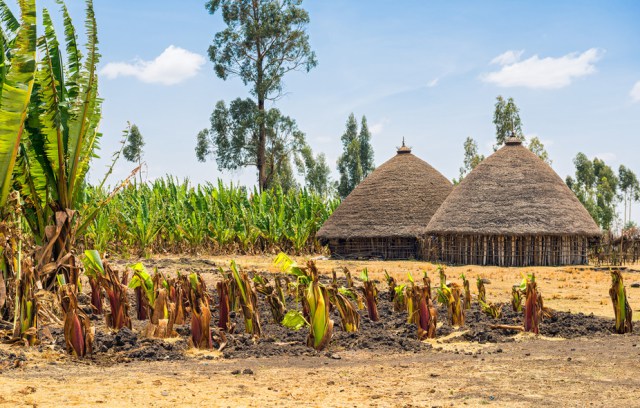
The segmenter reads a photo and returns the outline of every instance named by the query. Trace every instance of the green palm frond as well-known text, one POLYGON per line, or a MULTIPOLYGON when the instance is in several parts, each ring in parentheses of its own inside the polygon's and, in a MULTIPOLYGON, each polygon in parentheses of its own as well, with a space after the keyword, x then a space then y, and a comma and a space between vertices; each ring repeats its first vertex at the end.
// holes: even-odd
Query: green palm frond
MULTIPOLYGON (((34 74, 36 67, 36 23, 35 0, 20 0, 21 15, 22 21, 16 35, 15 44, 15 52, 11 59, 10 66, 2 83, 2 93, 0 99, 0 206, 4 206, 11 188, 13 171, 16 162, 20 141, 24 132, 27 110, 34 84, 34 74)), ((7 15, 8 9, 2 1, 2 19, 11 30, 13 22, 7 15)))
POLYGON ((74 197, 75 187, 82 185, 82 178, 86 173, 89 161, 94 157, 93 149, 99 136, 98 129, 101 101, 98 97, 96 67, 100 58, 98 47, 97 27, 92 0, 87 0, 86 18, 85 23, 88 55, 78 81, 82 103, 75 103, 74 111, 70 118, 69 125, 68 147, 69 167, 68 189, 70 196, 74 197))

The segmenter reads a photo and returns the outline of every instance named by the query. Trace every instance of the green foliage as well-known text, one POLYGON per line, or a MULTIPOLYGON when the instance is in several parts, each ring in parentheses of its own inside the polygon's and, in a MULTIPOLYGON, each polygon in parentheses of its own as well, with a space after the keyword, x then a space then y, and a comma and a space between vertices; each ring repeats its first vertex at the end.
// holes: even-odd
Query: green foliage
POLYGON ((123 150, 123 155, 127 161, 136 163, 140 164, 143 154, 143 148, 145 145, 144 139, 138 128, 135 124, 128 124, 127 134, 126 139, 126 144, 123 150))
POLYGON ((246 273, 247 272, 240 272, 234 260, 232 260, 230 266, 233 278, 238 289, 239 296, 238 296, 245 324, 245 332, 255 337, 259 337, 261 334, 261 330, 260 319, 257 302, 257 296, 246 273))
POLYGON ((477 142, 471 137, 467 137, 464 143, 464 156, 463 167, 460 168, 460 175, 458 180, 454 180, 454 184, 458 183, 481 162, 485 159, 484 155, 479 154, 477 142))
MULTIPOLYGON (((268 128, 269 112, 265 110, 265 101, 277 99, 281 95, 283 88, 283 77, 289 72, 296 70, 310 70, 317 65, 315 54, 310 48, 308 35, 305 30, 309 20, 308 14, 301 6, 302 0, 262 1, 238 0, 210 0, 204 5, 212 15, 220 10, 226 28, 216 34, 208 52, 217 76, 225 80, 231 76, 239 77, 251 90, 257 101, 255 110, 244 109, 245 113, 253 116, 247 126, 256 126, 255 142, 250 145, 253 150, 248 156, 253 159, 258 170, 259 187, 261 191, 269 188, 269 181, 267 170, 270 169, 273 180, 276 162, 269 163, 267 152, 269 144, 268 128)), ((207 132, 199 133, 197 153, 203 153, 207 150, 202 142, 207 132)))
POLYGON ((329 345, 333 332, 333 321, 330 317, 330 303, 327 289, 319 283, 316 276, 314 276, 312 282, 306 289, 306 301, 309 306, 310 326, 310 333, 307 339, 307 345, 317 350, 325 349, 329 345))
POLYGON ((640 183, 635 173, 630 169, 623 165, 620 165, 618 172, 619 182, 620 198, 623 202, 624 206, 623 224, 627 230, 627 226, 631 221, 631 210, 633 202, 637 202, 640 201, 640 183))
POLYGON ((552 160, 549 157, 548 153, 545 149, 544 145, 541 140, 537 137, 532 137, 529 142, 528 148, 542 160, 546 163, 550 165, 552 164, 552 160))
POLYGON ((282 321, 281 324, 286 327, 297 331, 303 327, 309 326, 309 324, 304 317, 300 311, 296 310, 291 310, 287 312, 282 321))
POLYGON ((297 285, 307 286, 312 282, 312 277, 306 268, 299 267, 295 261, 290 258, 286 253, 280 252, 276 257, 273 262, 274 266, 278 267, 282 272, 295 276, 297 280, 297 285))
POLYGON ((331 171, 326 162, 326 158, 323 152, 314 157, 311 148, 307 147, 302 150, 302 154, 304 159, 305 173, 305 180, 306 188, 311 192, 324 197, 329 197, 333 195, 335 187, 330 178, 331 171))
POLYGON ((493 122, 496 128, 496 143, 493 147, 494 151, 496 151, 505 143, 508 138, 514 137, 524 141, 525 139, 523 132, 519 113, 519 109, 512 98, 505 99, 499 95, 496 99, 493 122))
MULTIPOLYGON (((66 6, 61 2, 65 40, 66 64, 61 58, 63 51, 58 41, 53 23, 47 10, 43 8, 43 19, 44 33, 37 41, 40 56, 25 129, 29 136, 22 144, 18 161, 19 175, 15 181, 24 199, 25 216, 38 244, 45 240, 45 227, 56 223, 55 212, 67 210, 79 210, 86 176, 91 160, 95 157, 101 135, 97 129, 101 116, 101 100, 98 96, 96 67, 99 61, 97 30, 92 1, 88 0, 86 4, 86 43, 87 57, 83 60, 77 46, 77 36, 66 6)), ((62 252, 68 252, 73 244, 75 232, 82 233, 87 222, 80 222, 77 227, 63 232, 65 239, 64 249, 54 249, 53 258, 57 259, 62 252)), ((92 204, 78 213, 87 221, 96 214, 95 206, 92 204)))
POLYGON ((263 96, 268 97, 281 92, 283 76, 290 71, 303 69, 308 71, 317 65, 315 54, 310 48, 308 35, 304 30, 309 21, 308 13, 301 7, 302 0, 263 1, 237 0, 208 0, 204 7, 213 15, 220 9, 226 28, 215 35, 213 43, 209 48, 208 52, 216 73, 221 79, 226 79, 230 76, 237 76, 246 84, 251 84, 253 93, 258 97, 263 96))
MULTIPOLYGON (((137 253, 143 255, 156 252, 209 251, 254 253, 276 251, 285 251, 298 253, 319 251, 320 247, 315 238, 316 233, 338 204, 337 200, 324 198, 305 190, 285 192, 278 188, 260 193, 256 190, 251 191, 231 185, 227 186, 221 183, 192 186, 187 181, 179 182, 171 177, 144 184, 128 186, 115 194, 98 217, 91 222, 84 238, 86 246, 124 255, 137 253)), ((88 186, 85 200, 94 201, 103 199, 107 193, 88 186)))
POLYGON ((85 270, 85 274, 89 277, 96 278, 100 275, 103 276, 105 275, 105 271, 99 252, 96 250, 84 250, 84 258, 82 259, 85 270))
POLYGON ((358 140, 360 147, 360 151, 359 156, 363 174, 363 179, 375 169, 374 156, 374 152, 371 143, 371 135, 368 126, 367 121, 364 115, 361 120, 361 124, 360 131, 358 136, 358 140))
POLYGON ((155 304, 156 293, 154 287, 153 280, 142 263, 137 263, 131 266, 134 272, 133 276, 128 286, 131 289, 135 289, 141 287, 148 300, 148 304, 152 306, 155 304))
POLYGON ((20 1, 21 18, 20 22, 15 18, 4 1, 0 2, 3 22, 5 27, 3 28, 0 55, 0 201, 0 205, 4 210, 12 185, 14 168, 20 145, 24 132, 27 115, 27 110, 34 85, 34 78, 36 67, 36 13, 35 0, 20 1), (8 37, 9 33, 14 36, 10 41, 8 37))
POLYGON ((219 101, 211 117, 211 129, 201 131, 197 136, 196 155, 199 161, 205 161, 210 154, 214 154, 219 170, 235 170, 248 166, 258 166, 260 146, 260 130, 262 125, 266 128, 265 161, 265 188, 280 186, 286 191, 298 187, 292 171, 294 164, 300 174, 305 174, 308 167, 317 173, 316 164, 303 132, 299 130, 294 119, 283 115, 277 108, 268 109, 263 116, 255 102, 249 98, 244 99, 237 98, 231 102, 228 109, 224 101, 219 101))
POLYGON ((337 165, 340 176, 340 180, 338 186, 338 192, 341 198, 345 198, 355 187, 375 169, 374 164, 373 149, 370 142, 371 136, 367 126, 366 117, 362 117, 360 132, 358 132, 358 125, 353 113, 351 113, 346 124, 346 129, 341 138, 343 146, 343 154, 338 158, 337 165))
POLYGON ((366 268, 364 268, 361 273, 360 275, 360 279, 364 282, 368 282, 370 281, 368 273, 368 269, 366 268))
MULTIPOLYGON (((519 113, 519 109, 512 98, 505 100, 502 96, 498 96, 495 106, 494 117, 493 122, 496 128, 496 143, 493 147, 495 152, 505 143, 508 138, 514 137, 525 143, 526 139, 522 130, 522 125, 519 113)), ((544 145, 539 138, 534 136, 531 139, 528 145, 529 150, 538 156, 542 160, 551 166, 551 161, 548 154, 545 149, 544 145)))
POLYGON ((618 334, 633 333, 632 310, 628 303, 622 275, 619 270, 611 270, 612 283, 609 292, 613 304, 615 319, 615 329, 618 334))
POLYGON ((584 153, 578 153, 574 159, 574 164, 576 168, 575 179, 569 176, 567 177, 566 182, 569 187, 576 195, 599 226, 604 230, 609 230, 616 216, 616 202, 619 180, 613 170, 602 160, 595 158, 591 161, 584 153))

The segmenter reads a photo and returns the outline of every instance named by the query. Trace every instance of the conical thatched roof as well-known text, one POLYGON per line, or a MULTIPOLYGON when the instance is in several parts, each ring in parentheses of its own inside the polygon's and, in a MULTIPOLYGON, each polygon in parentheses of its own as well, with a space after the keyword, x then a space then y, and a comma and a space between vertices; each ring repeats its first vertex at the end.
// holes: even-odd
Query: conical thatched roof
POLYGON ((525 147, 516 139, 509 139, 505 146, 482 162, 469 174, 462 181, 447 198, 432 218, 427 229, 429 234, 526 235, 574 235, 599 236, 601 231, 585 208, 554 170, 525 147))
POLYGON ((431 217, 453 188, 451 182, 426 162, 411 154, 411 149, 403 145, 395 156, 376 169, 348 195, 319 230, 316 237, 321 240, 384 237, 416 237, 423 234, 431 217))

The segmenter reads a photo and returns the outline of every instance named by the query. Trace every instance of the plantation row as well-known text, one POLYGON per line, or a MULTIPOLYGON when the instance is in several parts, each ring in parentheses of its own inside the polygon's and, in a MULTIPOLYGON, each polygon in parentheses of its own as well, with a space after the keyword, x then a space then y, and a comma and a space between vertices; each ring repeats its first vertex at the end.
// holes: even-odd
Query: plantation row
POLYGON ((89 226, 84 238, 85 247, 123 256, 134 255, 149 256, 153 253, 189 251, 194 252, 203 251, 253 253, 286 251, 298 254, 316 252, 322 250, 315 239, 315 234, 339 203, 338 199, 328 199, 304 190, 284 193, 280 188, 259 192, 255 189, 251 192, 244 188, 232 185, 226 186, 221 182, 193 187, 186 180, 181 182, 174 178, 169 177, 152 182, 127 186, 110 197, 104 189, 89 186, 85 192, 85 203, 108 201, 89 226))
MULTIPOLYGON (((256 343, 263 335, 266 322, 264 304, 268 305, 273 323, 295 330, 308 329, 306 345, 316 350, 325 350, 331 342, 334 332, 333 310, 337 311, 340 330, 349 333, 360 332, 362 318, 358 310, 366 309, 366 315, 371 322, 381 321, 377 305, 382 298, 375 282, 370 279, 366 267, 360 275, 361 284, 356 285, 348 269, 343 269, 345 286, 341 286, 334 270, 332 280, 321 279, 313 260, 301 267, 281 252, 273 263, 283 272, 268 277, 255 271, 251 277, 231 260, 230 270, 218 269, 222 279, 216 282, 215 290, 209 290, 199 273, 170 277, 156 271, 152 276, 141 263, 130 266, 134 272, 130 280, 127 272, 121 274, 102 261, 96 250, 85 251, 84 268, 90 285, 92 314, 104 315, 108 329, 132 328, 132 306, 138 320, 147 323, 142 332, 146 338, 169 338, 178 336, 177 326, 190 325, 189 344, 193 347, 203 349, 217 348, 221 351, 227 344, 227 334, 246 332, 256 343), (135 290, 135 305, 130 304, 128 289, 135 290), (243 325, 237 325, 235 315, 242 317, 243 325)), ((466 327, 465 315, 471 312, 472 299, 469 281, 461 274, 462 285, 447 280, 444 266, 438 266, 440 284, 436 284, 433 297, 431 280, 426 274, 418 281, 408 274, 409 283, 398 285, 393 277, 386 276, 388 302, 393 304, 393 313, 403 317, 402 326, 413 325, 417 331, 414 338, 420 340, 436 338, 437 322, 441 319, 454 328, 466 327)), ((511 304, 519 325, 490 324, 491 329, 538 333, 542 319, 554 319, 555 311, 544 307, 535 277, 532 273, 523 279, 522 283, 513 287, 511 304)), ((79 357, 92 354, 94 335, 91 320, 79 306, 76 296, 78 286, 60 277, 60 297, 65 314, 64 334, 67 351, 79 357)), ((632 333, 631 310, 626 299, 626 291, 619 271, 612 271, 611 297, 615 312, 615 333, 632 333)), ((482 312, 497 323, 503 314, 503 305, 487 301, 483 278, 477 278, 477 303, 482 312)), ((27 312, 26 328, 37 327, 27 312)), ((31 345, 38 340, 32 333, 27 339, 31 345)))

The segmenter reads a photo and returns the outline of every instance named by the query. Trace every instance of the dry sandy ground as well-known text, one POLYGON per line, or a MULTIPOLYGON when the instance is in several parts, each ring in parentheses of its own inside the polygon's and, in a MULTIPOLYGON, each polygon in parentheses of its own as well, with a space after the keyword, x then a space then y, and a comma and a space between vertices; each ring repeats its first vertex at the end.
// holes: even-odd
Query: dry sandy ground
POLYGON ((135 363, 104 368, 74 363, 50 365, 45 362, 30 364, 23 369, 6 372, 0 378, 1 395, 0 405, 10 407, 108 406, 113 407, 145 406, 158 407, 178 406, 249 407, 357 407, 361 406, 392 407, 474 406, 486 405, 510 407, 544 406, 561 407, 610 406, 636 407, 640 398, 640 348, 636 346, 637 337, 622 336, 612 340, 598 340, 550 341, 542 339, 527 339, 514 343, 486 346, 469 353, 433 350, 419 354, 383 355, 344 352, 339 360, 316 358, 252 359, 228 361, 219 360, 155 363, 135 363), (238 370, 251 369, 253 374, 231 374, 238 370))
MULTIPOLYGON (((130 407, 135 406, 174 407, 187 405, 223 407, 360 407, 502 406, 507 407, 534 406, 572 407, 593 406, 640 406, 640 337, 635 335, 558 340, 521 336, 513 343, 480 345, 467 342, 443 344, 434 342, 434 348, 421 353, 383 355, 367 352, 339 352, 340 359, 312 357, 225 360, 212 353, 211 360, 191 358, 178 362, 135 362, 104 367, 44 353, 27 352, 28 359, 22 368, 4 370, 0 375, 0 407, 35 406, 41 407, 84 406, 130 407), (236 370, 252 370, 247 374, 231 374, 236 370)), ((462 271, 470 278, 480 276, 490 279, 487 294, 490 301, 508 301, 512 284, 521 281, 520 274, 535 271, 546 305, 552 308, 612 317, 613 313, 608 296, 609 276, 607 272, 569 268, 503 268, 449 267, 446 271, 450 281, 456 280, 462 271)), ((381 279, 384 269, 403 281, 408 271, 418 276, 426 269, 435 280, 435 266, 417 262, 353 262, 317 261, 321 271, 329 273, 334 266, 347 266, 354 273, 366 265, 374 278, 381 279)), ((235 257, 247 269, 273 270, 269 257, 235 257)), ((640 273, 629 272, 624 274, 631 305, 636 312, 640 304, 640 289, 628 288, 631 282, 640 281, 640 273)), ((230 257, 208 259, 226 266, 230 257)), ((187 270, 193 262, 186 259, 179 262, 187 270)))

